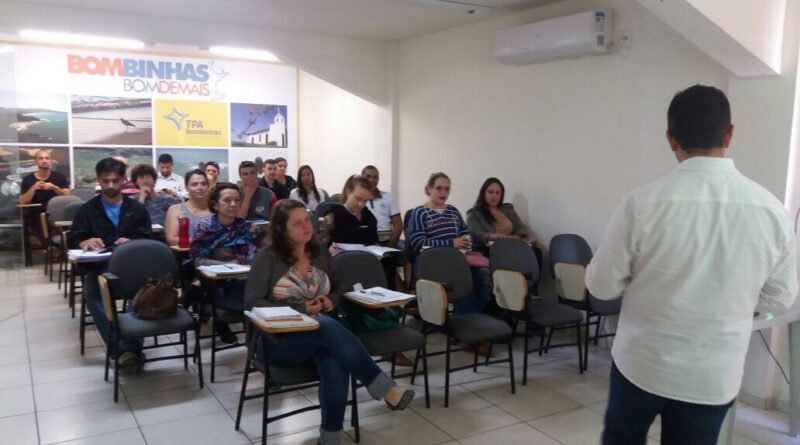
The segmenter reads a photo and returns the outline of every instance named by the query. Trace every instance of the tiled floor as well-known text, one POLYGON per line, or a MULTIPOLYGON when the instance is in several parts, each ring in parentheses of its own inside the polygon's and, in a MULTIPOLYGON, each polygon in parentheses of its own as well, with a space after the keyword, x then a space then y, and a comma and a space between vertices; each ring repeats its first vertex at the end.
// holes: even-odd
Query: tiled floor
MULTIPOLYGON (((186 373, 178 361, 148 363, 145 374, 122 378, 120 403, 112 403, 112 384, 103 381, 103 345, 93 328, 88 332, 86 355, 79 355, 78 321, 69 317, 66 302, 54 284, 47 282, 39 268, 0 271, 0 382, 0 444, 171 444, 211 445, 259 443, 261 411, 259 399, 246 404, 240 433, 233 428, 245 351, 233 350, 220 354, 216 382, 199 389, 194 365, 186 373)), ((421 385, 410 410, 392 413, 360 391, 361 444, 589 444, 598 442, 608 389, 609 353, 603 346, 591 350, 589 372, 582 376, 577 373, 576 352, 570 348, 553 350, 543 358, 531 354, 528 386, 521 386, 521 346, 517 344, 517 394, 510 394, 507 366, 480 367, 478 372, 462 371, 452 376, 450 408, 443 408, 443 357, 431 358, 431 409, 425 409, 421 385)), ((799 444, 800 440, 787 437, 787 416, 742 405, 737 416, 735 444, 799 444)), ((269 424, 270 444, 315 444, 320 412, 312 411, 269 424)), ((273 399, 270 407, 276 412, 309 405, 317 399, 316 390, 292 392, 273 399)), ((659 422, 651 427, 651 443, 658 443, 659 422)), ((442 337, 432 337, 430 349, 442 348, 442 337)), ((458 352, 454 363, 468 363, 471 357, 458 352)), ((254 375, 251 388, 259 390, 264 380, 254 375)), ((345 443, 352 443, 352 430, 348 428, 345 443)))

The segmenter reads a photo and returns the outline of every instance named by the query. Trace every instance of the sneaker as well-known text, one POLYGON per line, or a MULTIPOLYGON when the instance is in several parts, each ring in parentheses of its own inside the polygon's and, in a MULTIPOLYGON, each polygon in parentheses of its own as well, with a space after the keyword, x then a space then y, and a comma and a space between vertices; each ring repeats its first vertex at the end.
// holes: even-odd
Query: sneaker
POLYGON ((143 371, 144 365, 146 359, 145 355, 141 351, 137 352, 133 351, 126 351, 121 353, 118 360, 120 371, 126 374, 135 374, 143 371))
POLYGON ((228 325, 223 323, 218 323, 216 329, 220 339, 223 343, 230 344, 236 344, 238 341, 238 337, 233 333, 228 325))

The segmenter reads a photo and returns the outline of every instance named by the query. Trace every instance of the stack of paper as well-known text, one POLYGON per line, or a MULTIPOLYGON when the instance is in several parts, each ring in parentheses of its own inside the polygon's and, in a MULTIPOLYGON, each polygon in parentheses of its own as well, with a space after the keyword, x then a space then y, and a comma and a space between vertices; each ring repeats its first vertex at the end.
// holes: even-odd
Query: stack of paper
POLYGON ((390 290, 380 287, 372 287, 374 288, 357 290, 345 293, 347 297, 370 304, 384 304, 400 302, 407 302, 416 298, 416 295, 407 294, 390 290))
POLYGON ((111 258, 112 252, 100 251, 85 251, 81 249, 69 249, 68 252, 68 256, 70 260, 77 261, 84 261, 95 260, 99 261, 111 258))
POLYGON ((316 320, 304 314, 300 313, 289 307, 260 307, 253 308, 252 312, 246 310, 245 315, 265 325, 270 328, 286 328, 312 326, 319 325, 316 320))
POLYGON ((363 251, 371 253, 377 257, 381 257, 387 254, 395 252, 401 252, 401 250, 393 248, 376 245, 372 245, 366 246, 362 244, 334 243, 336 247, 343 251, 363 251))
POLYGON ((250 265, 242 265, 234 263, 226 263, 222 264, 201 266, 197 268, 209 275, 215 276, 236 275, 250 272, 250 265))

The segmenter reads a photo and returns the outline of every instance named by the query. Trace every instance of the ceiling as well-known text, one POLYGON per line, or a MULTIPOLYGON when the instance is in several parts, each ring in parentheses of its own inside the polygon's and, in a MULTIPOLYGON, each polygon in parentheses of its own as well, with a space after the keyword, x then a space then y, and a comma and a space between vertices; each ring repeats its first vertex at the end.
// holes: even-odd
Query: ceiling
MULTIPOLYGON (((222 23, 234 25, 263 26, 332 35, 381 40, 394 40, 423 34, 484 19, 486 15, 468 14, 460 9, 437 5, 437 0, 135 0, 23 0, 22 3, 35 3, 118 12, 131 13, 222 23)), ((558 0, 459 0, 467 3, 495 8, 494 15, 509 11, 529 8, 554 2, 558 0)))

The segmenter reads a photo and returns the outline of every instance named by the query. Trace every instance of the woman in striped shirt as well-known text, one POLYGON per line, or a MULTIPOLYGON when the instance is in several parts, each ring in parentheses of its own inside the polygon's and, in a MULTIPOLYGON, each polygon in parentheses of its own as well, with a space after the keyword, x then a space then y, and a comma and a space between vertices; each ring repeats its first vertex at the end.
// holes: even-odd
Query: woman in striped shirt
MULTIPOLYGON (((471 246, 470 233, 458 209, 446 203, 450 192, 450 179, 445 173, 439 172, 431 175, 424 189, 429 198, 426 203, 413 209, 409 219, 406 238, 412 252, 418 252, 427 247, 454 247, 458 249, 469 250, 471 246)), ((488 276, 488 268, 472 268, 473 278, 474 297, 462 299, 454 303, 455 313, 478 313, 483 311, 484 307, 491 297, 491 288, 485 283, 488 276)))

